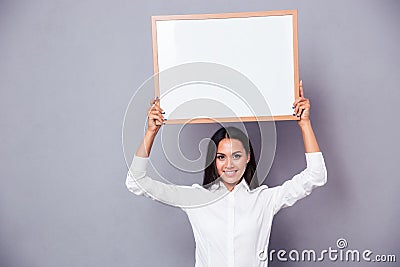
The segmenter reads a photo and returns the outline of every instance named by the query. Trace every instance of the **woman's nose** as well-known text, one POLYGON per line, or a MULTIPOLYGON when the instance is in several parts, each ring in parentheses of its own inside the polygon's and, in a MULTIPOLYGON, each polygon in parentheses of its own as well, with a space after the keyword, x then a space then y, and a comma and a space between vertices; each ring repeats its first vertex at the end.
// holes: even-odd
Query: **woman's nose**
POLYGON ((233 163, 231 158, 228 158, 226 163, 226 167, 229 168, 233 167, 233 163))

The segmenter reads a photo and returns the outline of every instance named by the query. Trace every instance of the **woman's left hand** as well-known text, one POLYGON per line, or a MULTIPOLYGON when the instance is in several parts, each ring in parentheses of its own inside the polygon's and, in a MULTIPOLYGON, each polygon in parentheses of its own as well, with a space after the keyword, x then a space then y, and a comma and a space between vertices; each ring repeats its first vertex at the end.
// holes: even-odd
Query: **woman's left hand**
POLYGON ((294 110, 294 116, 300 117, 300 121, 299 122, 309 121, 310 117, 310 103, 309 99, 304 97, 304 94, 302 86, 302 81, 301 79, 299 86, 300 94, 299 98, 297 98, 293 104, 294 110))

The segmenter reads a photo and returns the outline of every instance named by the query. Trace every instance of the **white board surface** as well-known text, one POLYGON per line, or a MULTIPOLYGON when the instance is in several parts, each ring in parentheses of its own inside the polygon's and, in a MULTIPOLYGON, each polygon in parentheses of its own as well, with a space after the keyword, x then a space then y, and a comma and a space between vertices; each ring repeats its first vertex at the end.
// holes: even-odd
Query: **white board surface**
POLYGON ((277 15, 241 17, 155 20, 156 34, 155 50, 156 56, 155 67, 161 74, 158 80, 158 90, 163 108, 169 121, 182 119, 203 118, 229 118, 235 121, 235 117, 272 117, 285 119, 294 119, 292 115, 292 104, 296 96, 297 80, 297 39, 295 39, 294 18, 292 13, 286 15, 277 15), (253 91, 239 90, 227 85, 229 77, 223 77, 217 85, 212 81, 193 81, 189 84, 176 84, 171 89, 171 82, 165 82, 169 77, 164 78, 162 72, 185 63, 194 63, 203 62, 221 65, 236 71, 249 79, 259 91, 258 95, 253 91), (195 104, 197 99, 208 99, 215 102, 220 102, 225 108, 218 112, 218 108, 198 110, 183 109, 179 112, 179 107, 190 101, 195 104), (250 95, 262 96, 268 108, 255 107, 263 102, 252 103, 250 95), (229 110, 233 112, 223 112, 229 110))

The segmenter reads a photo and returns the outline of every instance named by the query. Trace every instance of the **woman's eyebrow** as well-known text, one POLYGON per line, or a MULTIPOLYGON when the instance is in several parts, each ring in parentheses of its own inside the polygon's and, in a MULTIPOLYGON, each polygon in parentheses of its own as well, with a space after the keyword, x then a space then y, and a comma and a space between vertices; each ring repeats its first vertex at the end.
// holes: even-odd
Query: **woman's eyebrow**
MULTIPOLYGON (((238 150, 239 151, 232 152, 232 154, 238 153, 242 153, 242 151, 238 150)), ((215 153, 217 154, 226 155, 223 153, 219 152, 215 153)))

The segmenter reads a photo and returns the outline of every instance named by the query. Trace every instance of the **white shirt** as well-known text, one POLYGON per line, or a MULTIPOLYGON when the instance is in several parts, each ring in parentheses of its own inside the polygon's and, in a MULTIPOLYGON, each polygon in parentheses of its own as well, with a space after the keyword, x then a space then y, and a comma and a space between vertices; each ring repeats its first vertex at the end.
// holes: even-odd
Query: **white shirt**
POLYGON ((138 195, 144 195, 163 202, 180 207, 188 215, 194 235, 196 244, 196 261, 195 267, 244 267, 255 266, 264 267, 268 266, 268 246, 273 217, 282 208, 291 206, 298 200, 310 194, 313 188, 324 185, 327 180, 327 173, 323 156, 321 152, 305 153, 307 166, 304 170, 279 186, 270 188, 264 184, 251 191, 244 178, 230 193, 220 179, 208 190, 197 184, 190 186, 181 186, 159 182, 152 179, 146 175, 146 171, 148 159, 135 156, 126 180, 128 190, 138 195))

